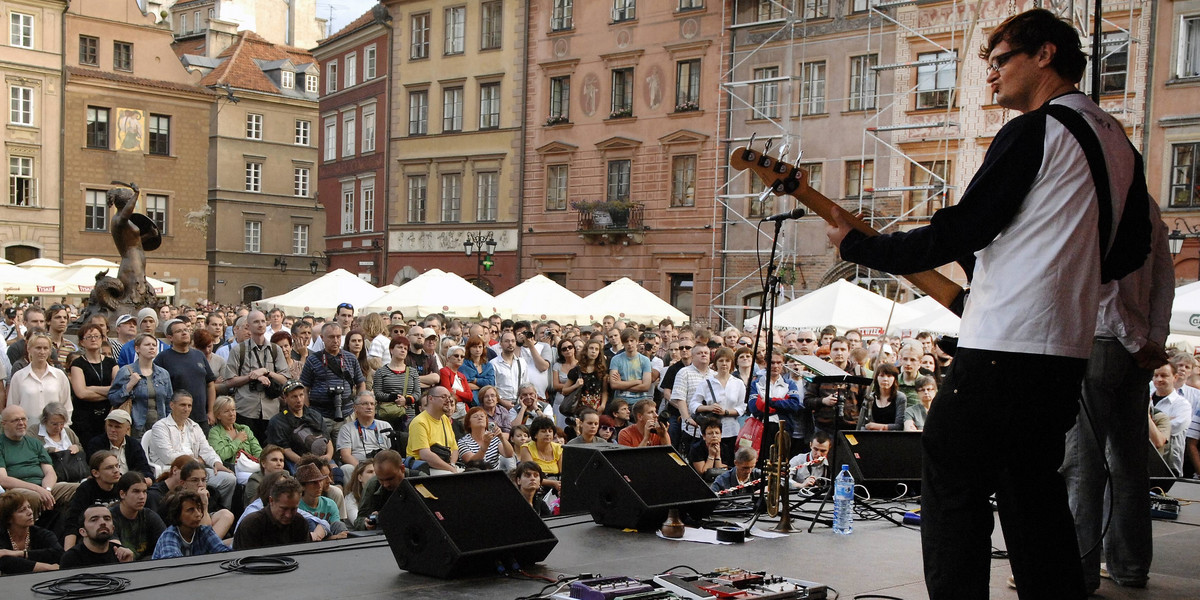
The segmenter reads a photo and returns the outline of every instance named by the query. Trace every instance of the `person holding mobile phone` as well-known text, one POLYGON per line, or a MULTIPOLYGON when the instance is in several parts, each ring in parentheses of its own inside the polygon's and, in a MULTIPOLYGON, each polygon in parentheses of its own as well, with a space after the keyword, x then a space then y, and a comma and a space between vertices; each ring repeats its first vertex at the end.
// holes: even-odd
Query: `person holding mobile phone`
POLYGON ((468 432, 459 438, 460 464, 487 469, 497 469, 501 456, 512 459, 513 449, 506 433, 502 432, 497 424, 489 420, 486 411, 480 407, 471 407, 463 418, 463 427, 468 432))

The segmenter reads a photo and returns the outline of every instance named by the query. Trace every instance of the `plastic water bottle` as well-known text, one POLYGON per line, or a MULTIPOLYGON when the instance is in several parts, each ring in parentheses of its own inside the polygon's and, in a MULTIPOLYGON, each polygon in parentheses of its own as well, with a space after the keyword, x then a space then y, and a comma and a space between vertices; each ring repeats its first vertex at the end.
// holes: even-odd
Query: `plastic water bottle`
POLYGON ((834 480, 833 531, 838 534, 847 535, 852 534, 853 528, 854 480, 848 469, 848 465, 843 464, 840 472, 834 480))

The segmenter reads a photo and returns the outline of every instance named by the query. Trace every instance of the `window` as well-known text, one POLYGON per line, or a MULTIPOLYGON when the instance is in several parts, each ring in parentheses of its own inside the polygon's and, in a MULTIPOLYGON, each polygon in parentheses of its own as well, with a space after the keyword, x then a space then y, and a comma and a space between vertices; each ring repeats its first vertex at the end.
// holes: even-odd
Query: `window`
POLYGON ((336 117, 328 117, 324 123, 324 160, 328 161, 335 160, 337 156, 337 128, 336 117))
POLYGON ((79 63, 82 65, 98 66, 98 38, 84 35, 79 35, 79 63))
POLYGON ((16 47, 31 49, 33 48, 33 23, 34 19, 33 15, 26 14, 15 12, 10 12, 10 45, 16 47))
POLYGON ((801 84, 800 113, 804 115, 821 114, 825 113, 826 61, 816 61, 801 64, 801 84))
POLYGON ((293 224, 292 231, 292 255, 308 255, 309 235, 309 224, 293 224))
POLYGON ((244 252, 257 253, 261 252, 261 235, 262 225, 261 221, 246 220, 244 224, 244 252))
POLYGON ((695 205, 696 171, 696 165, 697 159, 696 155, 685 155, 672 158, 672 174, 671 207, 689 207, 695 205))
POLYGON ((155 155, 169 155, 171 147, 170 142, 171 117, 166 115, 150 114, 149 116, 148 139, 149 153, 155 155))
POLYGON ((809 163, 797 165, 799 169, 803 171, 807 174, 809 187, 816 191, 820 191, 822 183, 823 167, 821 163, 809 163))
POLYGON ((464 53, 465 48, 465 30, 466 8, 462 6, 445 9, 445 39, 444 54, 448 55, 464 53))
POLYGON ((850 57, 850 86, 848 110, 853 111, 870 110, 876 108, 876 97, 878 81, 878 73, 872 68, 878 65, 878 55, 872 54, 850 57))
POLYGON ((281 87, 284 89, 293 89, 295 86, 295 73, 291 71, 286 71, 281 71, 281 87))
POLYGON ((553 7, 551 21, 551 30, 554 31, 573 29, 573 0, 553 0, 553 7))
MULTIPOLYGON (((860 13, 868 11, 868 0, 853 0, 852 9, 852 13, 860 13)), ((874 4, 878 4, 878 0, 872 3, 874 4)))
POLYGON ((1180 32, 1178 78, 1200 77, 1200 16, 1183 17, 1180 32))
POLYGON ((343 135, 342 138, 342 151, 341 156, 348 157, 355 155, 356 141, 356 115, 352 112, 343 115, 342 120, 343 135))
POLYGON ((132 71, 133 49, 133 44, 128 42, 114 41, 114 70, 132 71))
POLYGON ((752 84, 753 88, 753 108, 752 119, 773 118, 778 118, 779 81, 763 81, 779 78, 779 67, 766 67, 753 70, 754 79, 761 82, 752 84))
POLYGON ((633 67, 612 70, 611 118, 632 116, 633 90, 633 67))
POLYGON ((424 90, 410 92, 409 97, 409 135, 423 135, 427 134, 428 120, 428 92, 424 90))
MULTIPOLYGON (((1111 32, 1103 34, 1101 45, 1101 69, 1100 90, 1102 94, 1120 94, 1125 92, 1128 70, 1129 35, 1125 32, 1111 32)), ((1091 89, 1091 70, 1090 65, 1085 74, 1086 85, 1080 87, 1086 91, 1091 89)))
POLYGON ((868 189, 873 186, 874 168, 873 160, 854 160, 845 162, 846 167, 845 172, 846 176, 845 187, 847 197, 854 197, 870 195, 868 189))
POLYGON ((304 77, 305 89, 306 93, 311 93, 315 94, 318 93, 318 86, 319 74, 314 70, 310 70, 304 77))
POLYGON ((463 122, 463 88, 459 87, 448 88, 443 91, 443 131, 448 132, 461 131, 463 122))
POLYGON ((341 189, 341 226, 340 230, 342 234, 349 234, 355 232, 355 219, 356 215, 355 206, 355 181, 342 182, 341 189))
POLYGON ((946 183, 948 176, 949 162, 944 160, 924 161, 910 165, 910 178, 911 186, 924 189, 912 190, 910 197, 911 216, 928 217, 946 204, 946 183))
POLYGON ((361 149, 363 153, 372 152, 375 150, 376 124, 376 115, 374 107, 363 110, 362 117, 362 134, 361 149))
POLYGON ((9 182, 9 205, 27 207, 36 206, 35 183, 36 181, 33 176, 33 157, 18 157, 14 156, 9 158, 10 167, 9 182))
POLYGON ((607 167, 607 185, 606 200, 611 202, 614 201, 628 201, 630 197, 631 165, 631 160, 613 160, 608 162, 607 167))
POLYGON ((423 175, 408 176, 408 223, 425 223, 426 217, 427 176, 423 175))
POLYGON ((294 139, 294 144, 298 145, 307 146, 310 144, 310 136, 311 122, 307 120, 296 120, 295 124, 294 139))
POLYGON ((87 114, 86 137, 86 147, 92 148, 109 149, 109 109, 105 108, 91 107, 87 107, 87 114))
POLYGON ((180 17, 180 34, 190 33, 189 23, 187 14, 182 14, 180 17))
POLYGON ((694 279, 692 274, 669 273, 670 281, 670 304, 687 315, 691 316, 693 307, 694 279))
POLYGON ((245 191, 252 192, 261 192, 262 163, 258 162, 245 162, 245 191))
POLYGON ((777 0, 758 0, 756 19, 759 21, 783 18, 784 10, 783 4, 777 0))
POLYGON ((568 165, 551 165, 547 167, 546 190, 546 211, 561 210, 566 210, 568 197, 568 183, 569 169, 568 165))
POLYGON ((17 125, 26 125, 30 126, 34 124, 33 117, 33 97, 34 91, 32 87, 16 86, 10 86, 10 123, 17 125))
POLYGON ((201 12, 197 10, 193 13, 194 23, 194 27, 197 32, 203 31, 203 26, 201 20, 201 12))
POLYGON ((263 114, 248 113, 246 121, 246 138, 254 140, 262 140, 263 136, 263 114))
POLYGON ((489 83, 480 85, 480 118, 479 129, 485 129, 499 128, 500 123, 500 83, 489 83))
POLYGON ((361 181, 360 186, 360 195, 361 217, 360 232, 370 232, 374 231, 375 207, 375 183, 374 178, 368 178, 361 181))
POLYGON ((701 64, 699 59, 677 62, 675 111, 681 111, 698 110, 700 89, 701 64))
POLYGON ((326 93, 332 93, 337 91, 338 75, 338 60, 334 60, 327 63, 326 70, 326 93))
POLYGON ((344 57, 344 84, 343 88, 349 88, 357 84, 357 62, 355 53, 351 53, 344 57))
POLYGON ((448 223, 460 222, 461 218, 462 188, 462 174, 442 174, 441 179, 441 222, 448 223))
POLYGON ((704 6, 703 0, 679 0, 678 10, 682 11, 692 9, 696 9, 703 8, 704 6))
POLYGON ((307 198, 309 196, 310 184, 310 169, 305 167, 294 167, 294 176, 293 195, 297 197, 307 198))
POLYGON ((168 196, 160 194, 147 194, 145 197, 145 214, 154 222, 158 229, 160 234, 165 235, 168 233, 167 225, 168 207, 168 196))
POLYGON ((481 50, 500 48, 502 43, 502 28, 503 24, 502 11, 502 1, 494 0, 481 4, 481 50))
POLYGON ((429 54, 430 13, 414 14, 411 19, 410 59, 421 59, 428 58, 429 54))
POLYGON ((749 217, 763 217, 774 213, 775 194, 768 194, 765 198, 761 199, 763 191, 767 189, 765 184, 759 177, 753 177, 749 179, 749 188, 748 193, 750 194, 748 211, 747 213, 749 217))
POLYGON ((85 193, 85 229, 89 231, 105 231, 107 228, 107 211, 106 192, 102 190, 87 189, 85 193))
POLYGON ((808 19, 829 18, 829 0, 804 0, 804 18, 808 19))
POLYGON ((613 0, 612 20, 616 22, 631 20, 636 18, 636 0, 613 0))
POLYGON ((950 105, 950 96, 955 85, 956 71, 956 52, 950 51, 940 51, 918 54, 918 62, 929 63, 918 66, 916 105, 916 109, 945 108, 950 105))
POLYGON ((555 77, 550 79, 550 97, 549 120, 556 122, 569 122, 570 89, 570 76, 555 77))
POLYGON ((364 81, 374 79, 377 75, 377 51, 375 45, 371 45, 364 49, 364 81))
POLYGON ((499 174, 495 172, 482 172, 477 175, 477 182, 476 199, 477 203, 476 220, 480 222, 487 222, 496 221, 498 216, 499 174))
POLYGON ((1200 141, 1191 143, 1177 144, 1172 145, 1172 158, 1170 204, 1170 208, 1182 208, 1200 205, 1200 160, 1196 160, 1200 152, 1200 141))

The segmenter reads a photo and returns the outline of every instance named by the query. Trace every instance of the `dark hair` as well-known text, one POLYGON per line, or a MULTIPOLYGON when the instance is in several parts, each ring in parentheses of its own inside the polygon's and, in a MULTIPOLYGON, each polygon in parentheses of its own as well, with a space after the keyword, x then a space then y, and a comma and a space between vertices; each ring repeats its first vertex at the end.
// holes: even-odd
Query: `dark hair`
POLYGON ((189 501, 193 502, 197 507, 202 507, 203 503, 198 493, 193 491, 180 489, 175 491, 168 495, 164 502, 165 508, 163 514, 164 520, 168 525, 177 527, 181 525, 181 514, 184 502, 189 501))
POLYGON ((279 481, 284 478, 292 479, 290 475, 285 469, 267 474, 263 478, 258 489, 257 499, 262 500, 264 506, 267 504, 272 490, 279 481))
POLYGON ((715 428, 719 431, 723 430, 720 418, 710 418, 706 419, 702 419, 699 423, 699 428, 702 435, 710 429, 715 428))
POLYGON ((1033 56, 1046 43, 1053 44, 1056 49, 1050 64, 1058 75, 1072 83, 1077 83, 1082 79, 1087 63, 1087 57, 1082 51, 1079 33, 1072 25, 1045 9, 1034 9, 1008 18, 995 28, 984 45, 980 48, 979 57, 986 61, 996 46, 1002 42, 1007 42, 1012 49, 1033 56))
POLYGON ((556 431, 556 426, 552 418, 542 416, 544 417, 535 417, 529 426, 529 433, 531 438, 535 438, 540 431, 547 428, 553 432, 556 431))
POLYGON ((587 407, 578 411, 575 416, 580 423, 587 416, 593 414, 599 415, 599 412, 595 409, 591 407, 587 407))
POLYGON ((818 443, 826 443, 831 441, 832 439, 828 433, 824 431, 818 430, 814 436, 812 441, 818 443))
POLYGON ((111 457, 116 459, 117 455, 113 452, 108 450, 97 450, 89 459, 88 463, 91 471, 95 471, 99 470, 104 460, 111 457))
POLYGON ((509 477, 514 483, 519 481, 524 474, 530 472, 537 472, 541 478, 545 478, 545 474, 541 467, 536 463, 532 461, 521 461, 509 472, 509 477))
MULTIPOLYGON (((302 493, 302 488, 299 482, 292 477, 280 478, 270 488, 268 499, 278 499, 284 496, 293 495, 298 495, 302 493)), ((266 498, 263 502, 267 502, 266 498)))
POLYGON ((131 470, 122 475, 121 477, 114 487, 114 491, 117 492, 118 496, 123 492, 127 492, 135 485, 139 483, 144 483, 144 476, 139 472, 131 470))
POLYGON ((267 444, 269 445, 263 446, 258 457, 260 464, 266 461, 266 458, 272 453, 277 452, 286 455, 281 447, 273 444, 267 444))
POLYGON ((0 526, 7 530, 11 522, 13 515, 22 508, 22 506, 29 502, 28 497, 22 493, 17 491, 7 491, 0 495, 0 526))
POLYGON ((98 323, 89 321, 80 327, 77 332, 78 339, 82 340, 85 335, 92 330, 100 330, 102 338, 104 334, 103 329, 98 323))
POLYGON ((914 383, 914 387, 918 390, 929 385, 933 385, 936 389, 938 386, 937 382, 934 377, 927 375, 922 375, 916 379, 914 383))
POLYGON ((354 328, 345 334, 343 342, 343 349, 349 352, 349 341, 352 336, 356 334, 362 337, 363 342, 360 350, 358 354, 354 356, 361 364, 365 364, 367 357, 367 350, 370 342, 367 338, 365 333, 362 329, 354 328))
POLYGON ((884 363, 877 366, 874 374, 874 378, 871 385, 871 392, 877 399, 881 393, 878 381, 879 375, 888 375, 892 376, 894 380, 893 385, 893 396, 899 393, 899 369, 894 365, 890 363, 884 363))
POLYGON ((521 424, 511 426, 509 433, 510 439, 514 436, 517 431, 522 431, 531 437, 529 428, 522 424, 521 424))
POLYGON ((195 460, 191 460, 180 468, 180 480, 186 480, 194 471, 199 470, 203 471, 206 468, 204 464, 195 460))

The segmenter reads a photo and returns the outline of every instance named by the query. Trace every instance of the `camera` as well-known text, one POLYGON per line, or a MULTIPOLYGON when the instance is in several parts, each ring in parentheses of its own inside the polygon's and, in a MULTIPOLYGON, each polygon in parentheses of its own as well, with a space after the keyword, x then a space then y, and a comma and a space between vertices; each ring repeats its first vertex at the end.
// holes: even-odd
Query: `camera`
POLYGON ((256 379, 251 379, 248 383, 248 389, 252 392, 256 393, 261 392, 265 389, 262 383, 256 379))
POLYGON ((327 389, 330 397, 341 397, 345 395, 348 389, 348 388, 343 382, 338 384, 330 384, 327 389))
POLYGON ((378 514, 372 514, 365 519, 366 524, 372 527, 376 527, 378 523, 378 514))

